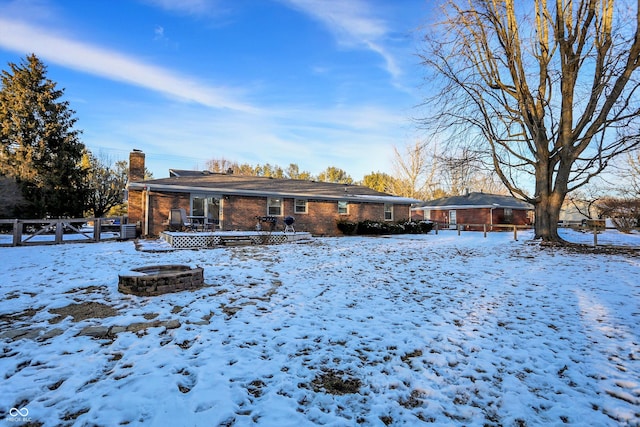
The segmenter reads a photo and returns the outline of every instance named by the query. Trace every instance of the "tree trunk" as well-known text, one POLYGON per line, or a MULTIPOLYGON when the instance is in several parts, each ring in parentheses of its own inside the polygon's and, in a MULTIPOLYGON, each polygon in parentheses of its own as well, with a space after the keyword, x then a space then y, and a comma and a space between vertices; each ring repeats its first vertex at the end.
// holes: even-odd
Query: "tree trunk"
POLYGON ((554 192, 549 194, 545 194, 541 196, 539 201, 535 205, 535 238, 540 239, 544 242, 557 243, 561 243, 565 241, 558 235, 558 226, 560 211, 564 200, 564 196, 554 192))

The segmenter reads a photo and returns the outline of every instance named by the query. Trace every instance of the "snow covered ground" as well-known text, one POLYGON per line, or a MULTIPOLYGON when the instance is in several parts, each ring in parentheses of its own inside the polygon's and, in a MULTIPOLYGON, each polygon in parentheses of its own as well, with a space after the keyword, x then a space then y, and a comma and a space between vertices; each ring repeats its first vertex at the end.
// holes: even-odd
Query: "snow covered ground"
MULTIPOLYGON (((540 248, 526 231, 514 242, 512 233, 483 233, 442 231, 437 235, 377 237, 321 238, 295 244, 173 251, 140 252, 131 241, 0 248, 2 275, 0 287, 0 425, 203 426, 405 425, 526 426, 549 425, 640 426, 640 255, 580 253, 540 248), (203 266, 208 287, 200 290, 146 298, 119 294, 117 272, 151 264, 184 264, 203 266)), ((599 238, 640 247, 638 234, 624 236, 608 231, 599 238)), ((569 239, 592 242, 593 236, 563 229, 569 239)), ((158 242, 146 242, 145 249, 163 249, 158 242)))

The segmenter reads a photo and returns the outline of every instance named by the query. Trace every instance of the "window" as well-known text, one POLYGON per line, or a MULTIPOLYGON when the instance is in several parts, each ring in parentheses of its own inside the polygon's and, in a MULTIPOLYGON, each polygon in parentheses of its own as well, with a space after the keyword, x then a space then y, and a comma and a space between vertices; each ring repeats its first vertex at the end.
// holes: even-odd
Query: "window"
POLYGON ((191 216, 193 216, 204 217, 205 213, 206 200, 206 196, 198 197, 200 196, 194 196, 191 201, 191 216))
POLYGON ((348 214, 348 202, 346 201, 338 201, 338 213, 342 215, 343 214, 348 214))
POLYGON ((281 216, 282 214, 282 199, 278 198, 267 198, 267 215, 270 216, 281 216))
POLYGON ((384 204, 384 220, 387 221, 392 221, 393 219, 393 205, 391 204, 384 204))
POLYGON ((299 214, 303 214, 307 213, 307 200, 303 199, 295 199, 294 206, 294 213, 299 214))

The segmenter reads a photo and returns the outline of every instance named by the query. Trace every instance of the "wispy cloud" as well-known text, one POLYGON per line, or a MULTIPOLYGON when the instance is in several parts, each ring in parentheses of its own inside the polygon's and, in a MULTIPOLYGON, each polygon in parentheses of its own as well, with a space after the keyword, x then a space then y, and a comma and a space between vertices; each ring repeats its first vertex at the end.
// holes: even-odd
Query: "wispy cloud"
POLYGON ((401 70, 392 54, 384 47, 384 40, 390 32, 385 21, 374 17, 369 11, 370 7, 366 2, 359 0, 280 0, 284 3, 312 17, 325 25, 328 30, 332 32, 341 45, 351 48, 358 48, 370 50, 381 56, 385 62, 385 70, 395 78, 400 76, 401 70))
POLYGON ((143 0, 144 2, 169 11, 181 13, 182 14, 199 16, 216 14, 219 10, 219 2, 214 0, 178 0, 180 1, 172 0, 143 0))
POLYGON ((165 40, 166 38, 164 34, 164 29, 162 26, 158 25, 154 28, 154 35, 155 33, 154 40, 165 40))
POLYGON ((194 102, 210 107, 251 112, 256 112, 257 108, 240 100, 240 91, 222 87, 213 87, 188 76, 184 76, 154 65, 145 63, 135 58, 110 50, 73 40, 56 34, 46 29, 23 23, 0 18, 0 46, 22 54, 33 53, 50 62, 101 77, 142 87, 187 101, 194 102))
POLYGON ((407 119, 400 114, 377 106, 355 105, 350 108, 318 109, 282 109, 269 115, 252 116, 251 125, 247 125, 246 115, 231 111, 213 115, 195 105, 183 104, 169 109, 159 105, 136 109, 135 119, 118 118, 113 124, 101 121, 100 126, 109 131, 109 139, 104 139, 103 133, 92 128, 92 134, 84 134, 101 147, 114 147, 114 140, 125 155, 131 147, 144 149, 147 153, 163 153, 162 158, 154 160, 149 156, 149 166, 157 177, 166 176, 168 168, 204 168, 205 160, 222 157, 242 163, 259 164, 269 163, 284 166, 293 162, 317 175, 328 166, 341 167, 359 181, 366 174, 376 170, 388 170, 393 145, 402 140, 403 125, 407 119), (114 131, 118 133, 116 137, 112 136, 114 131))

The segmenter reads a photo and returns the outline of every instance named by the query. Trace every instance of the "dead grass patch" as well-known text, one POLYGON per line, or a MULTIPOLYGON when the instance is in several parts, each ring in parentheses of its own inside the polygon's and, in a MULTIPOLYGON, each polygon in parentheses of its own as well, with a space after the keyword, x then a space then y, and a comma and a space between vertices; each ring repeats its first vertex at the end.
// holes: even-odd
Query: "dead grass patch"
POLYGON ((362 384, 361 380, 344 371, 330 369, 316 376, 312 381, 312 389, 316 392, 324 392, 335 395, 353 394, 358 393, 362 384))
POLYGON ((72 317, 74 322, 79 322, 86 319, 95 318, 102 318, 113 317, 117 315, 119 311, 112 307, 98 302, 84 302, 86 303, 75 304, 71 304, 65 307, 49 310, 50 313, 58 316, 50 321, 52 324, 60 322, 70 315, 72 317))

